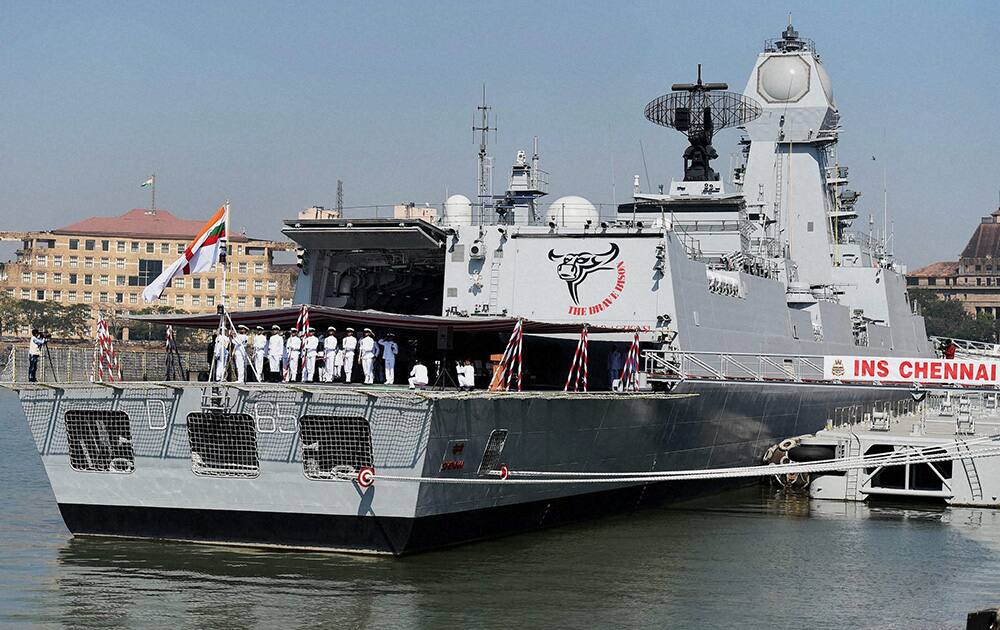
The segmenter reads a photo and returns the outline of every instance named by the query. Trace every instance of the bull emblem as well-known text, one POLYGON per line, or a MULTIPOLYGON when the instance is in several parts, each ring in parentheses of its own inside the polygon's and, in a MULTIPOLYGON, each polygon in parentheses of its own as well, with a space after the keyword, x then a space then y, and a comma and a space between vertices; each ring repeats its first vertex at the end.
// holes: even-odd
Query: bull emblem
POLYGON ((588 252, 560 254, 556 254, 553 248, 548 254, 549 259, 558 263, 556 269, 559 278, 565 281, 574 304, 579 305, 578 289, 580 285, 592 272, 603 270, 612 270, 614 266, 605 266, 619 255, 619 247, 613 242, 606 253, 596 254, 588 252))

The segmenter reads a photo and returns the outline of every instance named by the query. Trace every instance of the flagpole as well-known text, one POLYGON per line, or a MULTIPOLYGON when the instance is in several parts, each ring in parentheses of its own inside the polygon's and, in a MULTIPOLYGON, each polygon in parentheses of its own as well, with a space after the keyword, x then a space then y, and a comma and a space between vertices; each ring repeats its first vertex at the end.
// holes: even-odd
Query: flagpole
POLYGON ((227 292, 228 276, 229 252, 228 248, 229 244, 230 226, 230 203, 228 198, 225 203, 224 228, 225 234, 225 238, 223 242, 223 270, 221 301, 224 309, 227 307, 227 292))
POLYGON ((151 188, 151 205, 150 209, 153 213, 156 210, 155 205, 155 198, 156 182, 155 173, 151 177, 152 181, 151 188))

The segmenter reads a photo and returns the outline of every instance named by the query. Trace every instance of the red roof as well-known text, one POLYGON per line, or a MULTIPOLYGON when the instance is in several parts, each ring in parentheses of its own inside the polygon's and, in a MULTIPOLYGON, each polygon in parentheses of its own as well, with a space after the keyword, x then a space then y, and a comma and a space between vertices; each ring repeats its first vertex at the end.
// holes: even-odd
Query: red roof
POLYGON ((959 262, 936 262, 906 274, 909 277, 949 277, 957 274, 959 262))
MULTIPOLYGON (((99 236, 116 236, 133 238, 190 239, 195 237, 211 216, 208 212, 203 219, 182 219, 165 210, 159 209, 154 211, 138 208, 119 216, 111 217, 93 217, 52 231, 56 234, 99 236)), ((231 241, 248 241, 247 237, 241 233, 229 236, 231 241)))

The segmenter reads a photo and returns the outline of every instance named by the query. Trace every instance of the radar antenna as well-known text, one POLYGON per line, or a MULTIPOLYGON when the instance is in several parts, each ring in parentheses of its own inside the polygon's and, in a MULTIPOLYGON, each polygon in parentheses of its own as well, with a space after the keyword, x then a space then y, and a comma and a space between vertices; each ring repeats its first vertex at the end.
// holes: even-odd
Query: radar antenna
POLYGON ((478 195, 481 206, 481 222, 491 215, 489 211, 493 206, 492 177, 493 161, 487 150, 489 132, 493 130, 495 139, 497 130, 495 115, 491 126, 490 121, 490 112, 492 108, 486 104, 486 88, 484 83, 482 105, 476 107, 480 120, 478 124, 474 116, 472 129, 474 133, 480 132, 480 142, 478 156, 478 170, 477 179, 478 195))
POLYGON ((719 181, 719 174, 711 168, 710 161, 719 156, 711 143, 716 131, 745 124, 760 116, 762 108, 756 101, 741 94, 729 92, 727 83, 702 83, 701 64, 698 64, 697 83, 673 84, 671 93, 659 97, 648 103, 645 109, 645 117, 656 124, 674 128, 687 135, 690 145, 684 152, 684 181, 719 181))

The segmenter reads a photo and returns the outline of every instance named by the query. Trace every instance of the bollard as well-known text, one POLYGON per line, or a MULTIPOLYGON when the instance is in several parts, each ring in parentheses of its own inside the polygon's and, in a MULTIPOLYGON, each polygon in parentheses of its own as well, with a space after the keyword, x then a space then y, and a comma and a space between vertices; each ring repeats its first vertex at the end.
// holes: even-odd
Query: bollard
POLYGON ((966 630, 994 630, 1000 627, 1000 608, 990 608, 968 613, 967 620, 966 630))

